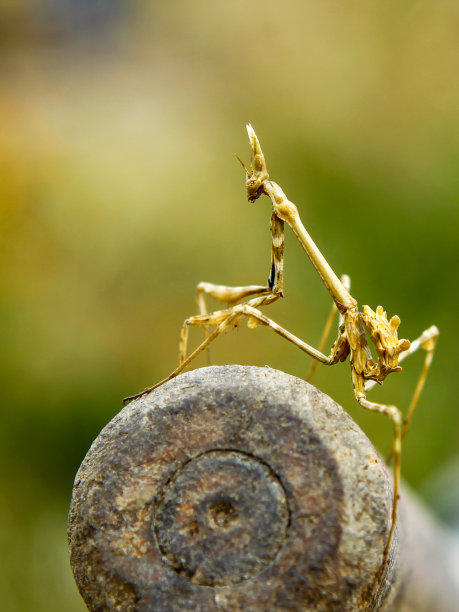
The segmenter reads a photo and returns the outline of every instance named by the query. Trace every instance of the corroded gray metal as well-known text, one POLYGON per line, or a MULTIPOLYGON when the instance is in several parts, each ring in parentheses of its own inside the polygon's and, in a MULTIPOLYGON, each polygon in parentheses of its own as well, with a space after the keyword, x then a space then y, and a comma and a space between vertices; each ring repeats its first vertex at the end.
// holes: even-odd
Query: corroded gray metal
POLYGON ((264 611, 432 609, 406 604, 412 578, 406 571, 400 549, 400 528, 394 539, 389 562, 383 567, 383 552, 390 525, 391 499, 390 477, 381 459, 357 425, 334 401, 304 381, 268 368, 228 366, 204 368, 184 374, 125 407, 103 430, 90 449, 76 477, 69 517, 70 560, 78 586, 89 610, 163 611, 264 611))

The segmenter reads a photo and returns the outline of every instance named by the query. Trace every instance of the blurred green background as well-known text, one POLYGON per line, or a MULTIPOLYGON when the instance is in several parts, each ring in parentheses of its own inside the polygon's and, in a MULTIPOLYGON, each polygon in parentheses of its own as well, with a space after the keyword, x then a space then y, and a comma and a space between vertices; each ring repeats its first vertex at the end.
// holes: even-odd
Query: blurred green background
MULTIPOLYGON (((412 338, 435 322, 442 333, 430 375, 404 448, 403 475, 415 489, 458 452, 459 412, 454 380, 457 376, 459 211, 459 37, 459 5, 453 1, 285 1, 176 2, 61 0, 0 0, 0 69, 1 383, 2 391, 0 525, 1 558, 0 593, 1 611, 84 611, 67 561, 66 520, 74 475, 93 439, 122 406, 121 399, 165 377, 177 364, 179 325, 196 310, 193 291, 200 280, 236 285, 266 282, 270 263, 269 202, 265 197, 252 206, 245 200, 244 175, 233 154, 250 159, 245 123, 251 121, 260 137, 271 175, 299 207, 304 223, 337 273, 350 273, 353 293, 361 304, 380 305, 402 317, 401 336, 412 338)), ((285 297, 268 314, 310 343, 317 344, 330 306, 330 298, 290 231, 286 232, 285 297)), ((249 330, 243 326, 212 345, 213 363, 267 364, 298 376, 305 376, 311 361, 266 329, 249 330)), ((383 417, 365 413, 354 404, 348 365, 319 369, 313 382, 349 410, 382 452, 391 446, 391 426, 383 417)), ((416 355, 374 395, 406 408, 424 357, 416 355)))

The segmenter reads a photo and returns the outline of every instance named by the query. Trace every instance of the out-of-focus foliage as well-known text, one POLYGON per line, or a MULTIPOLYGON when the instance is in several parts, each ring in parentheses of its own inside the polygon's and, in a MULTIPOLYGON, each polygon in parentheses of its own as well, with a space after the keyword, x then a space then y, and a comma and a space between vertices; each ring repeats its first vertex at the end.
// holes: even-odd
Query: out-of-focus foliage
MULTIPOLYGON (((336 271, 350 273, 358 302, 384 306, 402 317, 401 336, 412 338, 434 322, 442 332, 434 364, 404 449, 403 473, 414 487, 457 451, 459 423, 456 391, 459 288, 456 269, 459 241, 458 4, 450 1, 264 1, 96 2, 69 0, 0 1, 0 149, 1 299, 0 308, 2 392, 0 526, 2 566, 0 590, 1 610, 43 612, 83 610, 66 558, 65 525, 73 478, 85 452, 104 424, 121 408, 121 398, 161 379, 176 365, 179 326, 185 317, 196 312, 193 290, 200 279, 234 285, 265 282, 270 259, 269 202, 246 203, 242 170, 231 154, 249 158, 244 124, 251 120, 261 140, 272 176, 298 205, 306 226, 336 271)), ((312 344, 317 343, 331 302, 295 238, 287 234, 285 297, 269 314, 312 344)), ((212 349, 213 363, 267 364, 302 377, 309 368, 308 359, 265 329, 242 329, 216 341, 212 349)), ((390 425, 381 417, 366 414, 354 405, 348 367, 320 368, 314 382, 348 409, 383 451, 391 445, 390 425)), ((423 359, 417 355, 375 395, 406 407, 423 359)))

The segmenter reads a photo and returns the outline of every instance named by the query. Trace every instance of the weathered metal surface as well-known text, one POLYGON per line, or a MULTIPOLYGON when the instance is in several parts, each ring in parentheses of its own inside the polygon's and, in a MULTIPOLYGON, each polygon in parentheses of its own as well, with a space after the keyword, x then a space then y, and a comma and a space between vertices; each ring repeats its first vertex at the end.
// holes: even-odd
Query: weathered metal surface
POLYGON ((304 381, 268 368, 226 366, 206 368, 186 373, 128 405, 103 430, 90 449, 76 477, 69 519, 70 561, 82 596, 90 610, 156 611, 233 611, 380 610, 399 609, 409 579, 401 564, 398 535, 394 539, 389 563, 382 573, 383 552, 390 524, 391 500, 390 477, 381 459, 360 429, 334 401, 304 381))
POLYGON ((157 503, 154 521, 154 530, 161 553, 175 571, 189 578, 192 582, 205 586, 224 586, 234 584, 255 576, 272 563, 285 541, 289 520, 289 514, 286 494, 280 481, 266 464, 250 455, 236 451, 215 450, 206 452, 183 465, 162 490, 157 503))

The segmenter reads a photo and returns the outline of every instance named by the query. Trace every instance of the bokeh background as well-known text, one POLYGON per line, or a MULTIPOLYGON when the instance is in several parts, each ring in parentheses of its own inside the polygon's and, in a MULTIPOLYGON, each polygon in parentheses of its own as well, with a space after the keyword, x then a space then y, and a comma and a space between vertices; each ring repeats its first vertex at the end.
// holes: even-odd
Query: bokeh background
MULTIPOLYGON (((355 298, 374 307, 380 303, 402 318, 401 336, 412 338, 435 322, 442 332, 432 370, 404 447, 404 478, 435 506, 440 500, 424 483, 457 456, 459 431, 457 391, 459 204, 459 7, 453 0, 365 1, 300 0, 208 2, 201 0, 173 2, 98 0, 0 0, 0 71, 1 381, 0 606, 4 611, 84 611, 67 560, 66 519, 74 475, 93 439, 121 407, 121 399, 165 377, 176 365, 180 324, 195 311, 194 290, 200 280, 239 285, 266 282, 270 263, 269 200, 250 205, 245 198, 244 175, 233 153, 248 161, 249 151, 244 124, 252 122, 261 140, 272 176, 298 205, 306 226, 336 271, 351 274, 355 298)), ((330 305, 329 297, 290 231, 286 233, 285 298, 268 313, 303 339, 317 345, 330 305)), ((213 363, 265 364, 304 377, 310 360, 266 329, 249 330, 243 326, 212 345, 213 363)), ((313 382, 347 408, 383 452, 391 446, 391 427, 382 416, 366 414, 354 404, 348 366, 319 370, 313 382)), ((406 407, 424 358, 418 354, 374 396, 406 407)))

